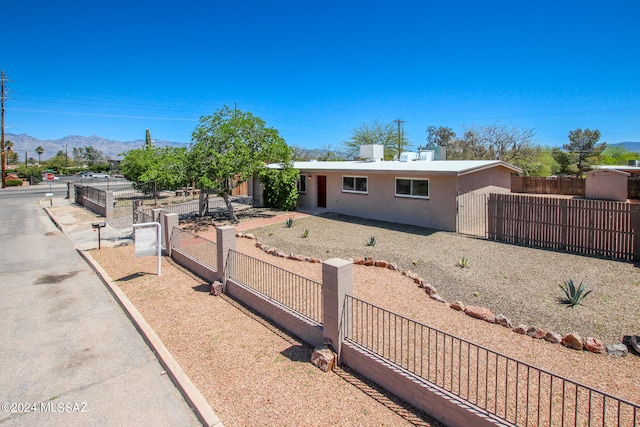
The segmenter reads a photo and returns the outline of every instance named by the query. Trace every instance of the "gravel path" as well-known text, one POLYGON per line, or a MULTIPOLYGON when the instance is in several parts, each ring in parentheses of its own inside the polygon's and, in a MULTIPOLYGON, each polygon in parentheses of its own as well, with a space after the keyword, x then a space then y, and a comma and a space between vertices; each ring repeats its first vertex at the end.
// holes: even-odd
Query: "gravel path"
POLYGON ((332 214, 297 219, 293 227, 287 229, 282 222, 250 231, 270 246, 274 246, 286 253, 292 252, 325 260, 333 257, 352 258, 367 256, 397 263, 400 268, 411 270, 435 287, 440 295, 450 302, 458 300, 468 305, 480 305, 507 316, 515 325, 524 324, 563 334, 574 332, 584 337, 596 337, 608 343, 619 343, 623 335, 640 335, 640 311, 637 304, 640 299, 640 269, 629 263, 516 246, 421 228, 362 219, 332 214), (562 291, 559 287, 565 280, 572 278, 576 283, 585 282, 586 288, 593 291, 580 305, 572 309, 560 303, 562 291), (459 268, 456 263, 463 258, 469 260, 468 268, 459 268), (376 236, 376 246, 365 245, 370 236, 376 236), (308 238, 302 238, 304 229, 308 229, 308 238))

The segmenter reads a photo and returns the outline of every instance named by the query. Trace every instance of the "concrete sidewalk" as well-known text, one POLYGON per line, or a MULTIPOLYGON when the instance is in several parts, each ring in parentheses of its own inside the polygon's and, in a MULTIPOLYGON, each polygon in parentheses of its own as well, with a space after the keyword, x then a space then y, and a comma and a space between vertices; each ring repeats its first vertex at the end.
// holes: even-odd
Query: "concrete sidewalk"
MULTIPOLYGON (((6 254, 0 261, 0 338, 3 344, 0 361, 0 395, 2 406, 0 413, 0 426, 46 425, 51 426, 111 425, 197 426, 195 425, 223 425, 127 298, 110 288, 111 280, 97 265, 87 265, 76 250, 98 248, 97 234, 90 224, 102 219, 64 199, 55 198, 51 207, 48 199, 41 205, 0 206, 0 236, 6 254), (57 224, 64 235, 54 225, 51 220, 57 224)), ((116 246, 130 241, 131 230, 118 230, 108 225, 101 230, 102 246, 116 246)))

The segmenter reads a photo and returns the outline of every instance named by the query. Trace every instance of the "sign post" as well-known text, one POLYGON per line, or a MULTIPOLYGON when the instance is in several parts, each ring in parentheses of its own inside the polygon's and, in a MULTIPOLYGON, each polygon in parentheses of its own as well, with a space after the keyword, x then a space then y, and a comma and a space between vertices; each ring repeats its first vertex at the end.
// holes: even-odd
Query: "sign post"
POLYGON ((153 256, 157 254, 157 275, 161 276, 161 224, 157 222, 149 222, 147 223, 133 224, 136 257, 153 256))

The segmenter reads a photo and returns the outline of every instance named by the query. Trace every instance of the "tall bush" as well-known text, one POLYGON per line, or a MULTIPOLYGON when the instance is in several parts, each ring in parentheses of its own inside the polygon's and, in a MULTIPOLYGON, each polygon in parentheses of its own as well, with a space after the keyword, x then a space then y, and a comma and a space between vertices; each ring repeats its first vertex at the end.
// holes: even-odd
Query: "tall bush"
POLYGON ((265 169, 260 173, 260 178, 265 187, 263 195, 266 206, 281 209, 287 211, 294 210, 297 204, 298 196, 297 184, 299 177, 299 171, 288 165, 284 165, 282 169, 265 169))

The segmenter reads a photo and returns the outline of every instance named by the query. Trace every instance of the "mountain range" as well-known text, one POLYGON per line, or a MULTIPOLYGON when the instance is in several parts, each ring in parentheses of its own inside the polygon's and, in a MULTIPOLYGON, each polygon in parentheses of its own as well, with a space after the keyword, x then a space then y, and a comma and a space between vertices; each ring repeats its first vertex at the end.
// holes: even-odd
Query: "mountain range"
MULTIPOLYGON (((41 140, 25 134, 19 134, 19 135, 7 133, 4 140, 13 142, 13 150, 18 153, 19 158, 24 158, 26 152, 28 157, 37 158, 36 148, 40 146, 45 150, 40 159, 44 160, 54 157, 59 150, 66 151, 70 157, 74 148, 78 148, 90 146, 100 151, 109 158, 115 160, 123 158, 119 155, 129 150, 143 147, 145 141, 141 139, 130 141, 120 141, 110 140, 96 135, 87 137, 85 136, 71 135, 60 139, 50 140, 41 140)), ((154 139, 153 144, 158 147, 171 146, 183 146, 186 144, 182 143, 154 139)))
MULTIPOLYGON (((114 160, 121 159, 120 155, 129 150, 143 147, 145 141, 141 139, 129 141, 120 141, 110 140, 96 135, 87 137, 85 136, 71 135, 60 139, 50 140, 41 140, 25 134, 15 134, 7 133, 5 136, 5 141, 13 141, 13 150, 17 152, 20 158, 24 158, 26 150, 28 157, 38 158, 35 149, 39 146, 43 146, 44 152, 40 159, 45 160, 51 158, 60 150, 65 151, 71 156, 74 148, 78 148, 90 146, 102 152, 106 156, 114 160)), ((614 146, 621 146, 627 150, 633 152, 640 153, 640 142, 621 142, 607 145, 614 146)), ((178 147, 187 145, 184 143, 153 139, 154 145, 159 147, 172 146, 178 147)), ((314 158, 326 154, 327 149, 305 149, 308 158, 314 158)), ((346 153, 337 152, 339 158, 346 158, 346 153)))

